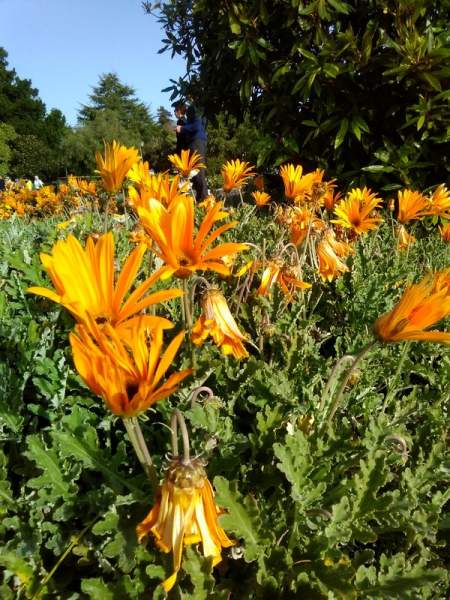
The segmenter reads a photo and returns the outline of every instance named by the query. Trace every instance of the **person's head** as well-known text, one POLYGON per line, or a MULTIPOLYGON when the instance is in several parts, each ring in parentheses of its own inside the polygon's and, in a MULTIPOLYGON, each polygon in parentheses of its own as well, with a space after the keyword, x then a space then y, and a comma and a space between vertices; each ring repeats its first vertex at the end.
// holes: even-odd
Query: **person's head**
POLYGON ((175 115, 179 120, 179 118, 183 118, 186 114, 186 106, 183 102, 178 102, 174 105, 174 109, 175 115))

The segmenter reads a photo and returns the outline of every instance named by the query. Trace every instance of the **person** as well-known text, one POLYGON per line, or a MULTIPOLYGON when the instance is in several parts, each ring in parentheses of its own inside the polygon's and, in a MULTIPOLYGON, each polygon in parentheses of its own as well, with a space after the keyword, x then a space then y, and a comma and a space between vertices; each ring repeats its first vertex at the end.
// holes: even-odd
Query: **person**
POLYGON ((26 179, 25 184, 25 189, 28 191, 32 191, 33 187, 33 184, 31 180, 30 179, 26 179))
MULTIPOLYGON (((186 125, 186 106, 183 102, 179 102, 174 105, 174 110, 177 121, 176 122, 176 126, 182 126, 186 125)), ((188 141, 188 133, 180 131, 176 131, 176 150, 177 154, 181 154, 181 150, 186 150, 189 148, 188 141)))
MULTIPOLYGON (((202 163, 205 163, 207 141, 207 137, 204 120, 198 115, 194 106, 190 105, 186 111, 186 125, 177 125, 176 129, 176 133, 187 134, 188 147, 191 151, 195 151, 200 155, 202 163)), ((200 169, 199 173, 192 178, 192 182, 197 202, 202 201, 208 197, 208 188, 205 173, 205 169, 200 169)))
POLYGON ((37 175, 34 176, 33 186, 35 190, 38 190, 42 188, 43 187, 43 183, 37 175))

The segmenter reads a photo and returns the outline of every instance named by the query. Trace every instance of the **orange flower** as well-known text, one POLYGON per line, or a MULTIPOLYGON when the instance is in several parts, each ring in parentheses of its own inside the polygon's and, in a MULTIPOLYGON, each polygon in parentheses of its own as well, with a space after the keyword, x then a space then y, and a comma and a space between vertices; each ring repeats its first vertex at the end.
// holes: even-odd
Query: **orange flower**
POLYGON ((323 230, 326 224, 320 219, 316 217, 311 209, 305 206, 301 207, 293 207, 285 216, 286 220, 291 232, 291 239, 292 243, 298 246, 307 238, 308 230, 315 232, 323 230))
POLYGON ((280 175, 283 181, 285 189, 285 194, 286 198, 293 200, 299 195, 300 191, 300 184, 302 176, 303 168, 299 165, 295 166, 292 164, 285 164, 280 169, 280 175))
POLYGON ((210 334, 215 343, 222 351, 226 355, 232 354, 237 359, 247 357, 248 354, 242 342, 247 339, 240 331, 229 309, 227 302, 219 289, 211 288, 204 293, 202 300, 203 313, 192 329, 192 340, 195 345, 202 345, 210 334))
POLYGON ((162 269, 162 279, 168 278, 173 275, 184 278, 188 277, 198 270, 213 270, 223 275, 229 275, 230 271, 221 260, 223 256, 235 254, 247 248, 247 244, 231 243, 224 243, 208 249, 215 240, 224 232, 234 227, 236 222, 223 225, 211 232, 213 226, 215 222, 229 215, 221 210, 223 204, 219 201, 207 212, 199 226, 198 233, 194 236, 194 202, 191 196, 183 196, 166 208, 154 199, 149 199, 149 209, 138 208, 138 214, 147 233, 155 242, 160 250, 154 250, 166 264, 162 269))
POLYGON ((332 188, 328 188, 323 198, 323 204, 325 209, 329 212, 333 212, 336 205, 341 199, 342 195, 340 192, 334 193, 334 190, 332 188))
MULTIPOLYGON (((114 267, 114 239, 111 232, 99 237, 97 242, 90 236, 84 249, 78 240, 72 235, 55 243, 51 255, 41 253, 41 260, 54 286, 56 291, 42 287, 30 287, 28 292, 46 297, 68 309, 79 322, 88 323, 90 317, 100 323, 107 321, 113 326, 117 326, 147 307, 156 303, 181 296, 183 291, 176 289, 159 291, 144 298, 145 294, 154 282, 158 280, 160 272, 156 272, 136 288, 124 302, 125 297, 133 284, 138 272, 146 249, 145 245, 141 244, 130 253, 115 284, 114 267)), ((162 318, 147 316, 148 323, 162 318)), ((164 319, 166 326, 171 326, 170 322, 164 319)))
POLYGON ((82 194, 92 195, 96 195, 97 189, 96 191, 96 186, 95 182, 90 182, 84 179, 80 179, 73 176, 68 176, 68 185, 75 190, 80 192, 82 194))
POLYGON ((406 249, 410 245, 416 241, 415 237, 407 232, 406 228, 402 224, 397 227, 397 248, 400 250, 406 249))
POLYGON ((115 414, 125 417, 136 416, 160 400, 174 393, 178 388, 180 382, 193 371, 187 369, 171 374, 163 384, 160 383, 175 357, 182 342, 183 331, 173 339, 161 357, 163 341, 163 327, 157 325, 151 328, 145 327, 145 322, 142 317, 131 326, 123 329, 120 337, 115 329, 107 324, 100 329, 93 320, 89 325, 89 329, 82 325, 77 325, 74 331, 69 334, 75 366, 83 380, 96 395, 101 396, 110 410, 115 414))
POLYGON ((450 343, 450 333, 438 331, 426 331, 433 325, 450 315, 450 298, 448 284, 448 269, 432 275, 428 275, 420 282, 407 288, 397 305, 389 312, 378 318, 374 325, 375 335, 383 342, 398 342, 406 340, 413 340, 450 343))
POLYGON ((232 160, 227 162, 222 166, 221 173, 223 180, 223 189, 225 192, 229 192, 234 189, 240 189, 247 180, 254 175, 253 167, 247 162, 238 160, 232 160))
POLYGON ((376 208, 380 206, 381 199, 366 187, 361 190, 360 188, 354 188, 348 193, 346 198, 339 203, 335 208, 334 212, 340 218, 330 221, 333 223, 352 230, 355 234, 359 235, 368 232, 369 230, 376 229, 383 220, 381 217, 375 216, 369 217, 370 213, 376 208))
POLYGON ((430 199, 430 214, 439 216, 446 219, 450 219, 450 192, 445 185, 441 184, 435 190, 432 195, 430 199))
POLYGON ((327 189, 327 184, 322 183, 324 172, 325 171, 317 169, 314 171, 303 175, 298 182, 296 188, 297 193, 294 199, 297 204, 300 204, 305 201, 309 201, 316 205, 319 205, 327 189))
POLYGON ((441 227, 439 229, 443 242, 444 241, 448 243, 450 242, 450 221, 446 223, 441 227))
POLYGON ((262 296, 270 296, 273 286, 277 283, 281 288, 289 302, 293 301, 293 293, 295 289, 307 289, 312 287, 311 284, 299 280, 296 275, 293 268, 284 264, 282 260, 278 259, 267 261, 261 279, 261 283, 257 293, 262 296))
POLYGON ((168 173, 160 173, 156 174, 150 174, 148 178, 143 183, 137 183, 137 189, 131 186, 128 190, 128 203, 136 212, 138 207, 148 208, 148 202, 150 198, 156 199, 167 207, 181 196, 188 192, 189 188, 187 182, 181 184, 180 176, 170 177, 168 173))
POLYGON ((343 273, 349 270, 346 264, 341 260, 332 244, 329 237, 324 237, 318 244, 316 249, 319 266, 319 273, 322 279, 330 282, 341 275, 343 273))
POLYGON ((403 224, 409 221, 419 219, 430 214, 430 201, 419 192, 408 189, 398 192, 398 214, 397 218, 399 222, 403 224))
POLYGON ((256 191, 251 193, 252 196, 255 201, 256 205, 260 207, 265 205, 266 204, 271 200, 271 196, 267 193, 262 191, 256 191))
POLYGON ((111 145, 105 142, 105 154, 104 158, 98 151, 96 154, 96 159, 98 170, 101 176, 104 188, 109 192, 116 192, 120 189, 127 174, 135 163, 139 161, 139 155, 136 148, 128 148, 119 144, 114 140, 111 145))
POLYGON ((186 462, 176 457, 170 462, 162 486, 159 488, 155 505, 147 516, 137 527, 137 534, 139 543, 150 533, 154 536, 157 546, 165 553, 172 551, 174 573, 162 583, 165 591, 170 591, 175 584, 178 572, 181 566, 183 547, 202 542, 203 556, 212 558, 212 566, 217 565, 221 560, 221 550, 236 543, 228 538, 218 521, 218 517, 222 512, 215 503, 213 490, 200 459, 193 459, 186 462))
POLYGON ((201 156, 195 151, 191 152, 190 150, 182 150, 180 155, 176 154, 167 156, 169 160, 178 171, 183 178, 191 178, 198 174, 199 170, 205 168, 205 166, 201 161, 201 156))

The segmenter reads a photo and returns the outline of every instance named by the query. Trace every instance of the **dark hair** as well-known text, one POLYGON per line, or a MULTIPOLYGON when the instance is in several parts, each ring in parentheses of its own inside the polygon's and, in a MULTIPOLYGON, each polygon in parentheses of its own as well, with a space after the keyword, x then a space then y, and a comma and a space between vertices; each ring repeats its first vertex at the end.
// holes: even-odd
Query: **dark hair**
POLYGON ((192 105, 190 105, 187 109, 186 114, 188 121, 191 121, 195 120, 196 116, 196 110, 194 106, 192 105))
POLYGON ((186 105, 184 102, 178 101, 180 102, 176 102, 173 106, 174 106, 174 110, 182 113, 183 114, 187 113, 186 112, 186 105))

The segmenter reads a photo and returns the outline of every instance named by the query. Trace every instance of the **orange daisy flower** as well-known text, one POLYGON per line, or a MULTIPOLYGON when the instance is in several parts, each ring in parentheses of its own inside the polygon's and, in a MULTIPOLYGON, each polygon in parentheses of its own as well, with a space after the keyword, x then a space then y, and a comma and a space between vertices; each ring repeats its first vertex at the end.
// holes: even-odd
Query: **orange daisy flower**
POLYGON ((430 199, 430 214, 439 216, 446 219, 450 219, 450 192, 445 185, 441 184, 434 191, 430 199))
POLYGON ((135 147, 129 148, 121 145, 115 140, 110 144, 105 142, 105 154, 104 158, 98 151, 96 154, 96 159, 98 170, 102 179, 104 188, 109 192, 116 192, 122 187, 123 181, 134 164, 140 160, 138 151, 135 147))
POLYGON ((237 359, 247 357, 248 353, 243 344, 246 338, 239 329, 230 311, 227 303, 223 295, 219 289, 211 288, 205 292, 202 298, 203 313, 192 328, 192 340, 195 345, 202 345, 210 334, 215 343, 222 351, 226 355, 232 354, 237 359))
POLYGON ((289 163, 281 167, 279 172, 284 184, 286 198, 293 200, 300 194, 301 190, 301 181, 303 169, 300 165, 295 166, 289 163))
POLYGON ((342 201, 335 207, 334 211, 338 219, 332 220, 331 222, 351 230, 358 235, 369 232, 369 230, 376 229, 383 220, 380 216, 370 216, 370 213, 381 204, 381 199, 366 187, 362 189, 358 188, 352 189, 342 201))
POLYGON ((167 209, 159 202, 153 199, 149 199, 149 209, 138 208, 138 213, 143 226, 149 236, 158 245, 158 250, 154 249, 155 253, 167 264, 161 268, 163 280, 173 275, 184 278, 188 277, 198 270, 213 270, 223 275, 230 275, 230 270, 221 260, 224 256, 233 255, 247 248, 247 244, 233 243, 224 243, 210 249, 212 244, 221 234, 235 226, 237 222, 232 222, 221 226, 211 233, 212 228, 215 222, 229 215, 221 210, 223 204, 219 201, 207 212, 200 224, 196 236, 194 230, 194 202, 191 196, 182 196, 167 209))
POLYGON ((174 393, 182 380, 192 373, 190 368, 171 374, 163 384, 162 379, 173 361, 183 340, 184 332, 179 333, 168 346, 165 352, 161 355, 163 343, 163 326, 146 327, 144 319, 139 319, 131 326, 124 329, 119 336, 116 330, 107 324, 101 330, 93 320, 88 328, 79 324, 69 335, 75 367, 87 386, 97 395, 102 397, 108 407, 114 414, 124 417, 136 416, 160 400, 174 393))
POLYGON ((262 191, 256 191, 251 193, 252 196, 255 201, 256 205, 260 207, 265 205, 271 200, 271 196, 267 193, 262 191))
POLYGON ((397 218, 399 222, 403 224, 409 221, 419 219, 430 214, 430 201, 419 192, 408 189, 402 191, 398 191, 398 214, 397 218))
POLYGON ((165 553, 172 551, 174 573, 161 584, 167 593, 174 586, 181 566, 183 546, 201 543, 204 556, 212 558, 212 566, 217 565, 221 560, 221 550, 236 543, 228 538, 218 521, 218 517, 222 512, 215 503, 213 490, 200 459, 193 459, 186 462, 177 457, 170 462, 163 483, 158 492, 155 505, 147 516, 137 527, 137 535, 139 543, 150 533, 154 536, 157 546, 165 553))
MULTIPOLYGON (((90 317, 100 323, 107 322, 116 327, 145 308, 160 302, 181 296, 183 292, 179 289, 163 290, 144 297, 149 288, 160 278, 160 272, 156 272, 141 284, 124 300, 132 286, 140 267, 147 246, 141 244, 130 253, 115 284, 114 265, 114 238, 110 232, 99 237, 97 243, 92 236, 87 240, 86 247, 82 247, 79 241, 72 235, 55 243, 51 255, 41 253, 41 260, 55 288, 55 291, 42 287, 31 287, 27 291, 47 298, 62 305, 72 313, 76 320, 86 324, 90 317)), ((170 320, 149 316, 145 317, 149 324, 156 321, 163 322, 170 327, 170 320)))
POLYGON ((197 175, 200 170, 207 167, 201 162, 203 158, 195 151, 193 151, 189 150, 182 150, 180 155, 177 154, 169 155, 168 159, 178 171, 181 176, 189 179, 197 175))
POLYGON ((226 162, 221 169, 221 173, 223 180, 223 190, 227 193, 234 189, 238 189, 242 187, 247 180, 255 174, 252 166, 247 162, 238 159, 226 162))
POLYGON ((374 324, 374 331, 379 340, 383 342, 398 342, 406 340, 413 340, 450 343, 450 332, 428 331, 428 329, 446 317, 450 315, 450 299, 448 283, 448 269, 425 277, 422 281, 407 288, 394 308, 376 320, 374 324))
MULTIPOLYGON (((341 259, 338 253, 340 246, 336 246, 336 244, 344 244, 343 242, 331 241, 330 236, 325 236, 317 245, 316 249, 319 266, 318 270, 322 280, 330 282, 349 270, 346 264, 341 259)), ((348 253, 351 253, 347 250, 348 253)))

